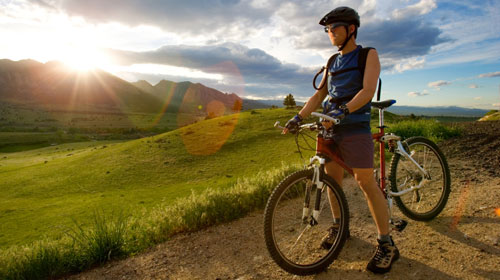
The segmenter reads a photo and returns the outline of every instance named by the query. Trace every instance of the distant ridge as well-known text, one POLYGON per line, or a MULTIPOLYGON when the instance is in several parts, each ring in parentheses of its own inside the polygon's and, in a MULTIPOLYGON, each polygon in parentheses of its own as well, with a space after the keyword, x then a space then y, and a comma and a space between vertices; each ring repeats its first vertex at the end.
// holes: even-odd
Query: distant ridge
POLYGON ((402 115, 409 115, 413 114, 417 116, 440 116, 463 117, 481 117, 485 115, 489 110, 478 109, 466 108, 454 106, 444 106, 430 107, 408 106, 391 106, 387 111, 397 114, 402 115))
MULTIPOLYGON (((154 86, 143 80, 134 83, 130 83, 102 70, 97 70, 86 72, 78 72, 70 69, 60 62, 54 61, 43 63, 32 60, 13 61, 3 58, 0 62, 0 102, 27 106, 69 111, 95 110, 154 113, 163 112, 179 113, 213 117, 241 110, 242 100, 235 93, 227 94, 198 83, 184 82, 177 83, 163 80, 154 86)), ((191 123, 196 118, 191 118, 191 123)))
MULTIPOLYGON (((244 103, 243 106, 245 109, 245 103, 249 103, 249 107, 253 106, 256 108, 252 108, 250 109, 268 108, 272 106, 281 107, 279 108, 284 107, 283 102, 285 100, 267 99, 244 99, 244 103)), ((296 101, 296 105, 299 106, 303 106, 305 102, 296 101)))
POLYGON ((234 93, 223 93, 215 89, 207 87, 199 83, 184 82, 176 83, 171 81, 163 80, 153 86, 148 81, 140 80, 131 84, 157 98, 162 101, 166 110, 171 112, 178 111, 185 113, 194 112, 205 113, 210 116, 217 116, 241 110, 243 100, 234 93))
POLYGON ((0 102, 19 104, 26 106, 63 109, 70 111, 88 110, 90 108, 101 108, 105 110, 118 110, 124 112, 156 112, 160 110, 160 105, 157 98, 141 90, 127 82, 102 70, 97 70, 86 72, 78 72, 70 69, 60 62, 52 61, 44 64, 33 60, 14 61, 3 59, 0 63, 0 102))

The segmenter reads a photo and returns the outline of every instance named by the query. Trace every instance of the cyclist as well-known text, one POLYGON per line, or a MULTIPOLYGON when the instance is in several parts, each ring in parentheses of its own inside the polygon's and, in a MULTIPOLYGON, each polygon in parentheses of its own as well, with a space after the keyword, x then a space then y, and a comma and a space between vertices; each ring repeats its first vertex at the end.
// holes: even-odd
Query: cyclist
MULTIPOLYGON (((358 56, 362 47, 356 44, 357 29, 360 25, 359 15, 354 9, 347 7, 338 7, 327 14, 320 20, 319 24, 324 26, 332 45, 338 47, 339 54, 325 71, 320 85, 328 85, 317 90, 298 114, 288 121, 283 133, 292 132, 300 123, 323 103, 323 113, 341 120, 338 125, 332 126, 332 122, 323 122, 324 126, 329 129, 331 136, 335 143, 331 148, 336 150, 346 163, 353 169, 354 177, 364 194, 378 231, 377 241, 378 245, 372 258, 367 265, 367 269, 376 273, 385 273, 389 271, 393 262, 399 258, 399 252, 392 239, 389 232, 389 216, 386 199, 378 187, 373 175, 374 146, 371 135, 370 124, 371 100, 375 92, 380 72, 380 63, 376 49, 369 49, 363 77, 359 70, 351 71, 346 69, 358 67, 358 56)), ((339 210, 333 195, 328 189, 330 203, 333 216, 333 224, 328 233, 322 240, 322 247, 329 249, 335 239, 339 226, 339 210)), ((343 168, 333 160, 325 164, 325 172, 330 176, 341 186, 343 178, 343 168)))

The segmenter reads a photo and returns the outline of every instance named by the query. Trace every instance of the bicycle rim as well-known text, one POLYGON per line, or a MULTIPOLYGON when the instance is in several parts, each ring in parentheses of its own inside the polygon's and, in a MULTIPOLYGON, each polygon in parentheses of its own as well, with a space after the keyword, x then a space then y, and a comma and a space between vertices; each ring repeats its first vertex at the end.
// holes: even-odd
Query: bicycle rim
POLYGON ((331 180, 324 180, 324 188, 318 189, 312 182, 312 170, 306 170, 295 173, 288 177, 280 184, 272 195, 266 208, 265 221, 266 243, 271 255, 280 266, 289 272, 300 275, 316 273, 328 267, 338 255, 345 241, 348 221, 348 215, 347 204, 342 192, 332 186, 331 180), (341 227, 330 249, 325 249, 321 247, 322 240, 327 234, 333 223, 333 218, 327 193, 327 188, 332 188, 333 200, 340 206, 341 216, 341 227), (317 191, 321 193, 320 209, 316 220, 313 216, 313 210, 317 191), (310 195, 310 213, 303 218, 305 196, 310 195), (309 195, 307 190, 309 185, 309 195))
POLYGON ((395 197, 396 202, 402 211, 411 218, 418 220, 428 220, 433 218, 441 212, 445 205, 450 191, 449 173, 446 161, 436 145, 429 140, 419 137, 408 139, 404 145, 406 150, 417 163, 430 175, 427 179, 417 167, 417 166, 405 157, 398 155, 391 169, 391 185, 392 191, 398 192, 421 184, 422 188, 408 193, 399 197, 395 197))

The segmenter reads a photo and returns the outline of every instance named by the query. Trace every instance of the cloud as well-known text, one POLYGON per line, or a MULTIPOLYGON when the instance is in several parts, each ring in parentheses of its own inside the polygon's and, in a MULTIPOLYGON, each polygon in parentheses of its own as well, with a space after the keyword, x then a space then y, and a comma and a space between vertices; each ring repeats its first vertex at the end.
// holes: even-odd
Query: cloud
POLYGON ((496 71, 498 72, 494 72, 482 74, 481 73, 478 77, 480 78, 484 78, 489 77, 487 78, 494 77, 500 77, 500 71, 496 71))
POLYGON ((74 0, 55 0, 51 1, 31 0, 31 2, 44 6, 50 5, 56 7, 61 11, 73 16, 83 16, 87 21, 98 23, 119 22, 130 26, 151 25, 160 27, 166 31, 194 35, 210 33, 232 33, 244 31, 243 34, 249 31, 248 25, 256 29, 269 23, 270 18, 273 12, 272 8, 265 5, 256 5, 254 1, 222 0, 207 0, 203 1, 187 0, 183 1, 165 0, 140 1, 134 0, 88 0, 84 1, 74 0))
MULTIPOLYGON (((441 32, 438 28, 426 23, 412 19, 403 19, 399 20, 379 20, 371 22, 365 26, 359 28, 357 42, 364 46, 369 46, 377 48, 379 55, 384 58, 401 59, 415 57, 425 55, 430 52, 431 47, 448 41, 448 39, 440 37, 441 32)), ((331 52, 333 48, 328 38, 318 30, 309 30, 296 28, 296 34, 291 34, 296 47, 304 49, 323 50, 328 50, 331 52)))
POLYGON ((478 97, 474 97, 474 100, 480 100, 483 98, 479 96, 478 97))
MULTIPOLYGON (((165 1, 110 0, 106 1, 96 0, 81 1, 75 0, 28 0, 42 6, 52 6, 67 14, 83 17, 86 21, 96 23, 118 22, 130 26, 152 25, 192 41, 201 40, 215 40, 219 42, 238 42, 242 44, 253 42, 253 46, 260 46, 257 42, 266 41, 269 51, 273 46, 272 40, 291 42, 298 51, 314 51, 326 57, 334 51, 318 22, 321 17, 336 6, 346 5, 345 1, 339 0, 332 1, 324 0, 286 2, 275 0, 262 1, 216 0, 196 1, 192 0, 180 1, 169 0, 165 1), (270 33, 261 34, 264 29, 270 33)), ((354 0, 347 3, 361 14, 361 27, 359 31, 358 42, 364 46, 376 47, 380 56, 386 62, 383 69, 391 69, 398 65, 405 64, 407 59, 421 57, 429 53, 431 48, 449 40, 441 37, 441 30, 431 22, 412 16, 425 14, 435 8, 434 0, 423 0, 415 4, 395 11, 391 17, 382 19, 377 18, 377 2, 369 0, 354 0)), ((399 65, 397 72, 415 68, 409 65, 405 67, 399 65)))
POLYGON ((394 18, 399 19, 413 17, 426 14, 428 13, 437 7, 435 0, 421 0, 421 1, 413 5, 411 5, 401 9, 395 9, 392 14, 394 18))
POLYGON ((430 52, 431 47, 448 41, 448 39, 440 37, 441 31, 437 28, 428 23, 410 18, 411 19, 391 20, 382 20, 373 22, 364 28, 359 28, 359 42, 363 45, 376 47, 380 55, 387 58, 400 59, 415 57, 425 55, 430 52))
POLYGON ((480 87, 476 84, 471 84, 467 87, 469 88, 474 89, 476 89, 480 87))
POLYGON ((441 80, 437 81, 428 83, 428 87, 434 88, 438 90, 440 89, 440 87, 444 86, 449 85, 452 83, 447 81, 441 80))
POLYGON ((421 92, 409 92, 408 95, 410 97, 419 97, 429 95, 429 93, 424 91, 425 92, 419 93, 421 92))
POLYGON ((242 77, 247 86, 247 91, 275 93, 290 91, 306 94, 310 94, 310 84, 314 74, 311 69, 292 64, 284 63, 260 49, 246 47, 240 44, 230 43, 224 43, 207 46, 179 45, 168 45, 152 51, 140 52, 117 50, 107 50, 107 55, 115 62, 123 66, 128 66, 138 64, 158 64, 185 68, 211 74, 221 74, 224 78, 217 83, 224 83, 224 80, 242 77))
POLYGON ((393 62, 392 64, 389 62, 390 63, 386 63, 383 58, 381 62, 383 67, 385 66, 386 67, 392 65, 392 69, 396 72, 403 72, 408 70, 415 69, 423 68, 425 64, 425 58, 421 58, 413 57, 415 58, 406 59, 398 63, 393 62))

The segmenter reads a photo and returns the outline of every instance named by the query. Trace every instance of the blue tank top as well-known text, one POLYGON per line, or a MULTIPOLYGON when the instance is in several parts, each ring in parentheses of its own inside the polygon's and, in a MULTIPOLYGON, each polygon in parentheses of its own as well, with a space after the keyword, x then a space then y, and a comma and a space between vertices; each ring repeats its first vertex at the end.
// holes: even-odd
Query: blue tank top
MULTIPOLYGON (((329 111, 337 105, 339 106, 348 103, 363 87, 363 82, 360 70, 355 70, 349 71, 333 76, 330 74, 349 68, 358 67, 358 59, 359 53, 362 47, 359 44, 355 50, 344 55, 339 54, 331 64, 327 82, 329 96, 335 99, 341 98, 345 98, 344 102, 339 102, 339 104, 330 104, 330 107, 329 111)), ((362 107, 348 115, 340 122, 340 126, 349 125, 353 124, 356 127, 371 128, 369 127, 371 112, 371 101, 362 107)), ((327 98, 324 103, 324 109, 329 101, 327 98)))

